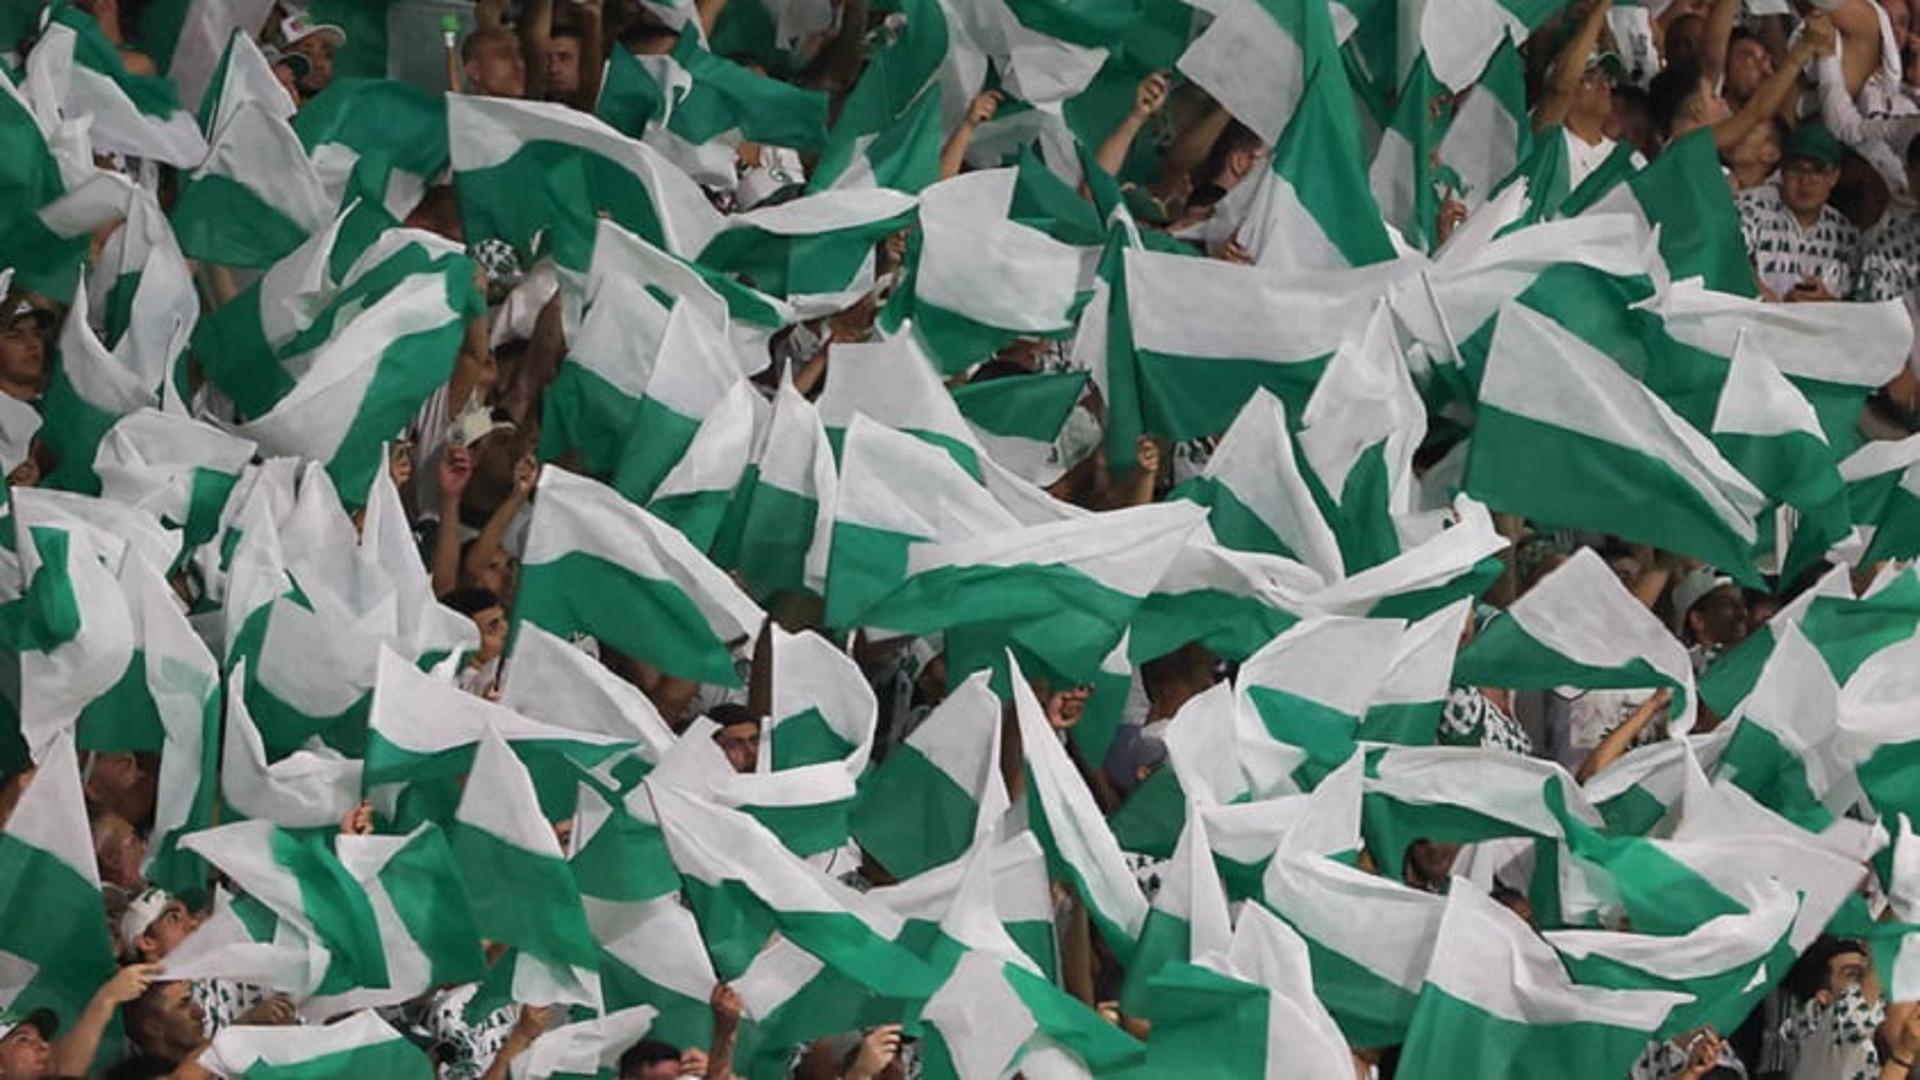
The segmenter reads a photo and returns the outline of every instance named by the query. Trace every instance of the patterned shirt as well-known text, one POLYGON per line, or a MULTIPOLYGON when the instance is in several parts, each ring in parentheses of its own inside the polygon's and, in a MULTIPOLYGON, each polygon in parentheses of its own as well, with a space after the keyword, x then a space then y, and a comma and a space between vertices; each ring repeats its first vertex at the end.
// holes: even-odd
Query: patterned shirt
POLYGON ((1822 1005, 1818 999, 1809 1000, 1782 1023, 1781 1035, 1786 1041, 1798 1045, 1802 1057, 1826 1048, 1817 1047, 1812 1040, 1830 1038, 1832 1050, 1842 1062, 1842 1071, 1835 1074, 1837 1080, 1875 1080, 1881 1069, 1873 1034, 1885 1019, 1885 1004, 1879 1001, 1868 1001, 1856 984, 1829 1005, 1822 1005))
POLYGON ((261 987, 228 979, 200 979, 188 983, 192 999, 203 1011, 202 1034, 209 1039, 222 1029, 234 1025, 242 1015, 267 998, 271 992, 261 987))
POLYGON ((1888 214, 1866 237, 1864 254, 1854 296, 1857 300, 1878 301, 1903 297, 1920 285, 1920 212, 1910 209, 1896 209, 1888 214))
POLYGON ((1491 699, 1478 688, 1454 687, 1449 692, 1444 704, 1438 728, 1438 741, 1441 745, 1482 747, 1504 750, 1523 756, 1531 756, 1532 745, 1528 734, 1491 699))
POLYGON ((468 1004, 481 987, 473 983, 451 988, 435 994, 423 1024, 425 1037, 440 1049, 437 1073, 439 1080, 475 1080, 484 1074, 504 1046, 519 1015, 519 1004, 509 1004, 493 1011, 477 1024, 468 1023, 464 1015, 468 1004))
MULTIPOLYGON (((1690 1054, 1687 1048, 1669 1040, 1660 1040, 1649 1044, 1628 1074, 1628 1080, 1673 1080, 1685 1072, 1689 1064, 1690 1054)), ((1748 1075, 1745 1066, 1729 1047, 1723 1045, 1715 1065, 1732 1070, 1742 1077, 1748 1075)))
POLYGON ((1736 199, 1745 244, 1762 282, 1781 295, 1804 277, 1818 278, 1835 297, 1844 298, 1850 295, 1860 256, 1860 236, 1857 228, 1832 206, 1823 206, 1812 228, 1804 229, 1784 202, 1777 187, 1770 185, 1744 191, 1736 199))

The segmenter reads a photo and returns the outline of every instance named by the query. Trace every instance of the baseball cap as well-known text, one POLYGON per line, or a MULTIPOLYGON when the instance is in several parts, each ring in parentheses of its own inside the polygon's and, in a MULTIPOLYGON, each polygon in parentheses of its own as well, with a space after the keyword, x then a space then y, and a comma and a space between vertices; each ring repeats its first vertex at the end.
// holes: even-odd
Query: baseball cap
POLYGON ((131 900, 119 923, 119 936, 123 955, 130 956, 137 955, 138 940, 175 898, 165 890, 150 886, 131 900))
POLYGON ((1838 165, 1843 155, 1844 149, 1842 143, 1825 125, 1818 123, 1803 123, 1792 130, 1787 139, 1782 154, 1782 163, 1802 159, 1813 160, 1824 166, 1838 165))
POLYGON ((450 424, 446 435, 448 446, 470 447, 497 431, 515 431, 515 424, 503 419, 496 419, 491 409, 483 406, 464 409, 450 424))
POLYGON ((311 61, 303 54, 264 45, 262 52, 270 67, 285 65, 291 70, 296 80, 305 78, 311 72, 311 61))
POLYGON ((1586 65, 1587 70, 1598 68, 1604 71, 1617 82, 1626 79, 1626 67, 1619 54, 1609 49, 1596 51, 1589 59, 1586 65))
POLYGON ((1732 578, 1711 567, 1704 566, 1695 569, 1674 586, 1672 597, 1672 607, 1674 627, 1677 631, 1684 626, 1686 618, 1694 606, 1715 590, 1736 584, 1732 578))
POLYGON ((312 22, 309 16, 303 13, 289 15, 281 22, 280 29, 285 47, 289 48, 308 37, 318 35, 330 36, 336 47, 343 46, 347 38, 343 28, 334 24, 321 24, 312 22))
POLYGON ((58 1029, 58 1021, 55 1013, 49 1009, 17 1010, 10 1008, 6 1010, 0 1010, 0 1039, 4 1039, 23 1024, 30 1024, 38 1028, 43 1038, 50 1041, 56 1036, 58 1029))
POLYGON ((25 299, 20 299, 8 313, 7 324, 11 325, 23 319, 32 319, 39 323, 43 331, 51 329, 56 321, 55 313, 36 305, 25 299))

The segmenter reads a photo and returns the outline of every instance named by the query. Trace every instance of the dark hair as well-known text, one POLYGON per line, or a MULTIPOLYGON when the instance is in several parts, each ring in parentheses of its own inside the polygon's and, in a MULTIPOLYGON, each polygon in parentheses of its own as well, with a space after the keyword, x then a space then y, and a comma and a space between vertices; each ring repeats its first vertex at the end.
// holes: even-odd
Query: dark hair
POLYGON ((1193 205, 1204 189, 1212 197, 1203 204, 1212 204, 1225 194, 1217 187, 1216 180, 1232 155, 1238 152, 1257 152, 1263 141, 1258 134, 1238 120, 1231 121, 1217 138, 1193 177, 1194 195, 1189 198, 1189 205, 1193 205))
POLYGON ((1783 981, 1785 988, 1799 1000, 1811 999, 1826 985, 1829 963, 1834 957, 1852 953, 1866 953, 1866 947, 1859 941, 1823 934, 1805 951, 1789 970, 1783 981))
POLYGON ((490 608, 502 606, 502 601, 493 591, 480 587, 471 586, 455 589, 442 598, 442 603, 466 616, 472 617, 490 608))
POLYGON ((619 1071, 623 1075, 630 1070, 638 1070, 657 1063, 680 1060, 681 1051, 672 1045, 653 1039, 643 1039, 628 1050, 621 1057, 618 1064, 619 1071))
POLYGON ((995 358, 982 363, 969 380, 969 385, 987 382, 997 379, 1029 374, 1029 370, 1010 360, 995 358))
POLYGON ((1686 102, 1700 90, 1700 70, 1690 62, 1667 67, 1654 77, 1648 88, 1648 110, 1657 135, 1663 139, 1671 136, 1675 122, 1686 102))
POLYGON ((160 1080, 171 1075, 178 1068, 176 1063, 155 1055, 141 1054, 122 1061, 107 1070, 105 1074, 106 1080, 160 1080))
POLYGON ((1144 662, 1138 668, 1143 691, 1150 700, 1158 699, 1171 683, 1197 677, 1211 665, 1212 655, 1197 641, 1192 641, 1171 652, 1144 662))
POLYGON ((1904 153, 1905 164, 1910 168, 1920 168, 1920 137, 1909 138, 1904 153))
POLYGON ((762 719, 751 711, 747 706, 734 702, 725 702, 708 709, 706 716, 721 728, 741 724, 752 724, 757 727, 762 725, 762 719))

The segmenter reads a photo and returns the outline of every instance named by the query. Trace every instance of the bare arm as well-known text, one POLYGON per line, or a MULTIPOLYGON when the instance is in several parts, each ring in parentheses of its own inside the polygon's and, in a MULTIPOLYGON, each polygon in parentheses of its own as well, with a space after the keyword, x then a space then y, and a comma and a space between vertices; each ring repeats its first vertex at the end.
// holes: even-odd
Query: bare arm
POLYGON ((460 572, 460 499, 472 474, 471 452, 464 447, 447 446, 437 464, 440 495, 439 520, 436 529, 431 572, 432 587, 436 597, 444 597, 458 587, 460 572))
POLYGON ((1800 74, 1826 43, 1830 45, 1833 31, 1830 23, 1817 13, 1807 19, 1805 35, 1790 50, 1786 62, 1763 82, 1750 99, 1734 115, 1714 124, 1712 128, 1716 148, 1723 153, 1731 151, 1757 127, 1769 121, 1791 98, 1800 74))
POLYGON ((1588 5, 1574 34, 1570 37, 1554 60, 1547 87, 1541 101, 1534 110, 1533 123, 1536 132, 1564 121, 1578 92, 1588 61, 1601 39, 1610 5, 1609 0, 1584 0, 1588 5))
POLYGON ((527 0, 521 22, 517 29, 525 62, 525 91, 528 99, 537 100, 545 94, 546 54, 551 39, 553 0, 527 0))
POLYGON ((969 106, 967 114, 943 146, 940 158, 940 173, 942 180, 958 175, 963 166, 966 153, 975 130, 994 116, 1002 97, 998 91, 985 91, 975 96, 969 106))
POLYGON ((732 1080, 733 1074, 731 1067, 743 1005, 738 993, 727 983, 717 983, 710 999, 713 1015, 713 1040, 709 1048, 705 1073, 706 1080, 732 1080))
POLYGON ((582 109, 592 110, 597 103, 607 59, 606 38, 602 13, 603 0, 582 0, 578 5, 581 16, 581 52, 579 82, 580 86, 577 103, 582 109))
POLYGON ((868 0, 844 0, 838 34, 823 50, 813 66, 812 78, 808 82, 813 88, 824 89, 837 96, 850 92, 857 78, 864 58, 864 41, 868 12, 868 0))
POLYGON ((1101 145, 1096 154, 1096 163, 1108 173, 1118 176, 1135 139, 1147 120, 1165 104, 1169 90, 1169 82, 1165 73, 1155 72, 1143 79, 1137 88, 1134 105, 1101 145))
POLYGON ((726 6, 727 0, 697 0, 697 11, 704 35, 710 38, 718 19, 726 6))
POLYGON ((518 513, 526 504, 537 482, 539 466, 530 454, 515 464, 513 488, 495 509, 479 536, 475 539, 471 553, 475 563, 484 566, 500 549, 507 530, 518 513))
POLYGON ((1662 690, 1654 694, 1611 732, 1589 754, 1576 771, 1575 778, 1577 782, 1584 783, 1601 772, 1625 754, 1641 731, 1671 701, 1670 691, 1662 690))
POLYGON ((1731 36, 1741 4, 1740 0, 1714 0, 1707 18, 1701 57, 1701 76, 1717 87, 1723 80, 1731 36))
POLYGON ((506 1040, 480 1080, 508 1080, 512 1060, 525 1051, 543 1030, 547 1014, 545 1007, 522 1005, 520 1014, 506 1040))
POLYGON ((72 1025, 53 1045, 47 1076, 81 1076, 88 1075, 104 1034, 120 1005, 139 997, 162 970, 159 964, 135 964, 121 968, 98 989, 72 1025))

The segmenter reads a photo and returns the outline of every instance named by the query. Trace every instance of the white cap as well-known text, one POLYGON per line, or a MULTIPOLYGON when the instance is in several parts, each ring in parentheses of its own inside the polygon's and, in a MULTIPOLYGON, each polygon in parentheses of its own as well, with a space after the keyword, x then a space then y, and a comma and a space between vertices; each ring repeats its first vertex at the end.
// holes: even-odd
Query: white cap
POLYGON ((1732 578, 1709 566, 1702 566, 1692 571, 1674 586, 1672 594, 1672 615, 1674 632, 1683 634, 1688 614, 1698 602, 1717 589, 1736 584, 1732 578))
POLYGON ((123 955, 131 957, 138 954, 138 941, 173 901, 174 897, 165 890, 150 886, 133 899, 120 919, 119 934, 123 955))
POLYGON ((285 18, 279 26, 285 47, 290 48, 298 42, 310 36, 319 35, 331 36, 337 48, 346 42, 346 34, 343 28, 334 24, 315 24, 306 13, 296 13, 285 18))

